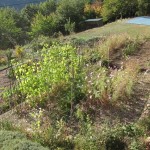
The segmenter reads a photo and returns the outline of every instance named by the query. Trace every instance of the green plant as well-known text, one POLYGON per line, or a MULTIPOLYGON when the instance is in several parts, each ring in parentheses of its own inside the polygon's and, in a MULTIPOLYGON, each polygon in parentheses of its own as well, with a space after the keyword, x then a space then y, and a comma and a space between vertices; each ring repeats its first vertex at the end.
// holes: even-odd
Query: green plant
POLYGON ((17 58, 21 58, 22 59, 25 54, 24 51, 23 47, 22 47, 18 45, 15 47, 15 54, 17 58))
POLYGON ((79 118, 81 122, 80 122, 81 124, 79 132, 75 135, 74 140, 75 145, 75 149, 82 150, 98 150, 101 146, 98 142, 98 138, 99 138, 97 134, 96 136, 96 130, 95 132, 93 125, 92 127, 92 123, 89 117, 90 116, 86 116, 86 119, 84 120, 81 118, 79 118))
POLYGON ((150 14, 150 10, 149 9, 150 5, 149 0, 138 0, 138 15, 149 15, 150 14))
POLYGON ((111 84, 111 93, 112 93, 111 97, 112 101, 115 101, 120 98, 125 96, 129 96, 131 95, 133 86, 136 80, 137 73, 138 69, 136 67, 134 68, 128 68, 124 70, 120 70, 116 72, 117 73, 113 75, 112 73, 111 77, 112 75, 111 84))
POLYGON ((125 34, 114 35, 109 37, 104 41, 100 41, 98 44, 98 46, 96 46, 97 51, 99 52, 99 57, 100 55, 101 60, 106 61, 108 61, 112 59, 115 54, 128 45, 128 42, 132 40, 131 39, 129 35, 125 33, 125 34))
POLYGON ((54 15, 54 13, 47 16, 45 16, 40 13, 38 13, 33 20, 32 25, 31 23, 31 28, 32 30, 31 35, 34 37, 36 37, 40 35, 49 36, 49 37, 54 35, 54 33, 58 31, 58 27, 59 23, 58 16, 57 18, 55 13, 54 15))
POLYGON ((32 141, 27 140, 25 135, 18 132, 6 131, 0 131, 0 149, 3 150, 17 150, 15 149, 20 150, 48 150, 48 148, 45 148, 40 145, 41 144, 30 142, 32 141))
POLYGON ((129 146, 129 149, 132 150, 145 150, 146 148, 143 142, 139 141, 141 140, 134 139, 129 146))
POLYGON ((72 26, 75 26, 75 31, 79 30, 80 28, 80 24, 79 26, 80 21, 84 20, 83 19, 84 13, 84 6, 87 2, 87 0, 61 0, 60 2, 59 0, 58 6, 56 11, 58 18, 59 16, 62 24, 66 24, 66 22, 70 17, 70 22, 73 23, 75 22, 75 25, 72 26))
POLYGON ((75 26, 75 21, 73 24, 70 20, 70 17, 68 21, 67 19, 67 23, 65 25, 65 31, 69 33, 70 34, 74 32, 75 26))
POLYGON ((137 0, 133 0, 131 3, 130 0, 124 0, 126 1, 118 0, 105 0, 103 5, 102 12, 102 16, 105 22, 108 22, 113 21, 117 19, 130 17, 135 16, 138 6, 137 0))
POLYGON ((123 55, 127 56, 130 55, 134 54, 139 48, 140 44, 138 39, 134 40, 128 43, 126 46, 123 50, 123 55))
POLYGON ((39 110, 35 110, 31 113, 30 114, 33 119, 34 119, 33 128, 32 126, 33 130, 39 130, 41 126, 41 120, 43 119, 41 119, 43 116, 43 109, 42 111, 40 107, 39 110))
POLYGON ((21 93, 26 95, 26 100, 33 106, 41 105, 45 105, 48 101, 52 101, 56 103, 60 106, 61 110, 68 111, 66 112, 72 111, 73 107, 74 106, 72 105, 77 103, 83 98, 84 94, 84 87, 83 89, 84 83, 84 73, 82 69, 83 65, 83 61, 82 57, 77 54, 76 49, 69 45, 61 45, 55 44, 49 48, 43 48, 41 56, 42 57, 41 61, 37 62, 33 62, 33 63, 29 65, 27 64, 20 65, 16 63, 15 73, 16 77, 19 82, 19 86, 18 87, 21 92, 21 93))

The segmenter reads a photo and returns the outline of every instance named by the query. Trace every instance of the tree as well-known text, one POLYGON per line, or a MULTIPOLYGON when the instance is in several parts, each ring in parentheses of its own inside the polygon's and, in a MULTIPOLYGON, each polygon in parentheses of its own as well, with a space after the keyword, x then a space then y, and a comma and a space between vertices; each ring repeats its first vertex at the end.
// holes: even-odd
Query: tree
POLYGON ((7 8, 1 8, 0 11, 0 41, 1 45, 0 43, 0 48, 4 48, 4 49, 9 47, 10 46, 15 46, 19 40, 19 38, 18 40, 20 33, 21 35, 21 28, 17 27, 16 23, 14 18, 15 12, 13 9, 7 8))
POLYGON ((40 3, 39 7, 40 11, 42 14, 43 15, 47 15, 45 16, 52 14, 50 13, 54 13, 56 10, 57 5, 55 0, 47 0, 47 1, 40 3))
POLYGON ((138 14, 141 15, 150 15, 150 1, 148 0, 138 0, 138 7, 139 9, 138 14))
POLYGON ((30 23, 31 23, 33 18, 35 17, 39 10, 39 5, 35 4, 29 4, 31 5, 26 5, 21 11, 22 16, 25 18, 26 18, 26 19, 30 25, 30 23))
POLYGON ((131 17, 135 16, 138 8, 138 4, 137 0, 131 0, 133 1, 129 0, 104 0, 103 8, 102 10, 102 14, 103 20, 107 22, 114 21, 114 20, 122 18, 131 17))
POLYGON ((54 36, 52 35, 59 30, 57 30, 59 22, 57 20, 57 16, 54 14, 50 14, 49 16, 45 16, 40 13, 38 13, 35 18, 34 18, 32 23, 31 28, 32 33, 31 34, 35 37, 40 35, 49 36, 54 36))
POLYGON ((61 0, 58 4, 57 13, 58 17, 59 15, 61 19, 61 25, 62 23, 64 27, 64 23, 65 25, 70 18, 70 22, 74 23, 75 21, 75 29, 78 30, 79 28, 79 22, 83 20, 84 12, 84 8, 85 4, 89 1, 85 0, 61 0))

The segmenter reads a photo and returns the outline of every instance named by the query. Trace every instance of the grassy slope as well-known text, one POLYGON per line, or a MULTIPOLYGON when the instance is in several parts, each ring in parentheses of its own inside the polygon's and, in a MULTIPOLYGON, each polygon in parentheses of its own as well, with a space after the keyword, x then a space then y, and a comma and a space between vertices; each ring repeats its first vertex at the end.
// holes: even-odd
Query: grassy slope
MULTIPOLYGON (((139 36, 142 38, 145 37, 150 37, 150 26, 134 25, 129 24, 125 24, 124 21, 118 21, 120 22, 116 22, 103 26, 105 27, 91 29, 74 35, 68 36, 67 38, 71 37, 72 38, 76 38, 81 39, 88 40, 92 38, 98 37, 111 35, 116 34, 125 33, 125 32, 129 34, 134 37, 139 36)), ((120 113, 116 110, 113 114, 109 109, 108 107, 107 114, 107 118, 108 116, 112 119, 116 119, 116 117, 119 117, 126 120, 127 121, 134 118, 135 121, 135 116, 139 116, 144 106, 143 105, 144 105, 143 101, 145 101, 148 99, 141 101, 141 99, 145 98, 145 94, 144 90, 143 90, 140 95, 132 95, 134 96, 130 99, 134 101, 132 101, 123 107, 122 111, 120 113), (137 96, 139 100, 137 102, 137 96), (139 108, 141 108, 141 111, 139 111, 139 108), (137 104, 138 103, 140 104, 137 104), (141 105, 142 104, 142 107, 141 105)), ((147 64, 149 53, 149 45, 146 50, 146 52, 141 51, 137 57, 137 58, 134 55, 129 61, 133 59, 139 59, 141 63, 141 66, 145 65, 145 61, 147 64), (142 53, 145 56, 141 57, 142 53), (147 51, 147 55, 146 53, 147 51), (143 59, 144 58, 146 59, 143 59)), ((144 78, 138 78, 142 80, 140 84, 137 86, 141 87, 142 84, 145 88, 145 89, 147 88, 142 81, 146 81, 142 79, 144 78)), ((141 89, 137 89, 136 92, 136 93, 140 93, 141 89)), ((9 116, 7 119, 14 118, 11 116, 9 116)), ((17 125, 19 121, 19 119, 17 119, 18 121, 17 123, 15 121, 15 125, 16 123, 17 125)), ((103 117, 107 119, 105 115, 103 117)), ((145 47, 142 48, 145 50, 145 47)), ((144 74, 142 77, 144 77, 145 78, 144 74)), ((148 77, 146 78, 147 80, 148 78, 148 77)), ((143 86, 142 88, 144 89, 143 86)), ((7 116, 6 113, 5 115, 7 116)), ((100 116, 99 118, 101 119, 100 116)), ((106 109, 105 107, 104 109, 106 109)), ((12 115, 14 115, 13 113, 12 115)))
POLYGON ((115 34, 126 33, 127 33, 132 36, 135 37, 139 36, 140 37, 145 37, 150 38, 150 26, 139 25, 129 24, 126 23, 127 20, 120 20, 109 24, 107 24, 104 26, 99 28, 95 28, 82 32, 72 35, 66 38, 73 38, 82 39, 87 41, 93 38, 107 36, 115 34))

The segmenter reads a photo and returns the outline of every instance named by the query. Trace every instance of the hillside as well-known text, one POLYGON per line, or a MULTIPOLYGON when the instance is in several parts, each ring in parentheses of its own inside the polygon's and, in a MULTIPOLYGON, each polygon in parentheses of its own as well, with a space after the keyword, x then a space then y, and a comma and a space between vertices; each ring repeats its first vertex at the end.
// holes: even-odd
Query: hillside
MULTIPOLYGON (((110 150, 125 150, 126 145, 130 150, 135 146, 139 149, 144 147, 143 139, 149 135, 149 120, 147 120, 150 113, 149 109, 150 75, 150 66, 149 62, 150 54, 149 26, 131 25, 127 24, 123 21, 119 21, 109 24, 108 24, 101 28, 96 28, 66 37, 68 39, 85 39, 84 44, 80 47, 87 65, 82 68, 87 75, 83 80, 86 82, 86 89, 88 88, 87 98, 86 100, 80 99, 77 106, 73 107, 75 115, 67 118, 66 111, 68 111, 66 106, 67 100, 65 102, 66 94, 70 92, 70 88, 66 87, 65 83, 70 79, 66 76, 65 82, 61 80, 67 74, 63 72, 69 63, 65 57, 70 57, 64 53, 72 49, 72 47, 58 44, 48 50, 46 56, 43 52, 45 58, 44 61, 49 61, 44 65, 36 62, 32 65, 32 60, 25 58, 29 65, 28 68, 30 71, 22 77, 26 79, 32 79, 21 83, 20 86, 26 87, 25 91, 31 90, 33 88, 32 92, 26 93, 31 95, 35 91, 34 84, 38 89, 39 83, 43 90, 47 85, 51 84, 51 78, 54 78, 55 82, 59 79, 59 84, 54 86, 51 93, 47 96, 47 91, 40 97, 43 102, 39 102, 35 94, 33 98, 25 100, 23 96, 17 93, 9 98, 11 99, 6 99, 11 107, 1 97, 0 104, 1 104, 0 121, 2 130, 9 127, 9 130, 14 130, 16 127, 27 134, 33 141, 37 141, 51 149, 63 148, 73 150, 86 148, 84 149, 87 150, 91 147, 96 150, 100 149, 97 147, 102 147, 102 150, 106 150, 105 146, 113 147, 113 145, 108 145, 114 142, 116 147, 120 146, 119 149, 115 148, 111 148, 110 150), (98 87, 103 88, 104 85, 107 90, 107 88, 112 92, 106 91, 102 91, 103 97, 99 97, 95 98, 94 95, 97 91, 98 87), (107 55, 100 60, 99 56, 103 55, 109 48, 111 55, 107 56, 107 55), (96 37, 101 41, 94 41, 94 46, 89 44, 89 40, 96 37), (56 127, 50 122, 55 122, 57 117, 68 119, 70 121, 65 122, 62 118, 56 122, 56 127), (8 125, 2 123, 6 121, 11 122, 11 126, 7 124, 8 125), (92 96, 92 99, 88 97, 93 91, 95 92, 92 96), (31 67, 36 66, 32 74, 31 67), (42 68, 43 69, 38 72, 38 68, 42 68), (28 105, 29 100, 31 102, 31 106, 28 105), (35 131, 36 136, 31 135, 35 131), (52 59, 52 63, 47 63, 52 59), (114 76, 115 82, 113 82, 113 77, 114 76), (54 53, 55 57, 51 57, 54 53), (37 75, 40 80, 35 77, 37 75), (111 94, 111 98, 107 97, 111 94), (33 105, 37 105, 34 109, 33 105), (57 67, 61 64, 62 61, 61 67, 57 67), (50 78, 49 74, 53 75, 50 78), (14 104, 15 99, 17 104, 14 104), (109 59, 109 63, 107 64, 108 59, 109 59), (103 133, 102 135, 97 133, 103 133), (44 81, 46 77, 46 82, 44 81), (93 137, 92 139, 88 137, 93 137)), ((1 93, 5 91, 6 87, 12 88, 12 83, 15 82, 7 77, 8 70, 4 70, 0 72, 0 91, 1 93)), ((82 74, 78 75, 74 69, 76 80, 80 85, 82 74)), ((71 62, 74 61, 75 65, 79 65, 74 52, 71 62)), ((80 93, 79 87, 75 87, 80 93)), ((26 66, 21 66, 21 70, 26 66)), ((81 88, 85 88, 83 84, 81 88)), ((68 84, 72 83, 70 80, 68 84)), ((69 54, 72 54, 71 50, 69 54)))
POLYGON ((70 38, 75 39, 73 38, 86 41, 91 40, 95 38, 100 38, 104 36, 109 36, 114 34, 127 33, 131 36, 134 37, 140 37, 138 38, 148 37, 149 39, 150 35, 150 26, 140 25, 133 24, 129 24, 127 23, 128 19, 124 19, 122 20, 118 20, 118 21, 107 24, 100 28, 95 28, 87 30, 86 31, 77 33, 78 34, 71 35, 65 38, 68 39, 70 38))
POLYGON ((0 7, 4 7, 8 6, 9 7, 13 7, 19 9, 23 8, 24 6, 28 4, 32 4, 32 3, 34 4, 46 1, 44 0, 1 0, 0 3, 0 7))

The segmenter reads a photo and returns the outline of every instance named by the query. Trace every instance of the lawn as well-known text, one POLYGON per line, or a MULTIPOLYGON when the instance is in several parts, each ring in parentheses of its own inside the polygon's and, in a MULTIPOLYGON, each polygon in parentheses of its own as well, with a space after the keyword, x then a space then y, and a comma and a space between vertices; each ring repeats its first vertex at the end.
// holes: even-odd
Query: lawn
POLYGON ((99 38, 105 36, 107 36, 115 34, 127 33, 133 37, 146 38, 144 37, 149 38, 150 38, 150 26, 140 25, 130 24, 126 23, 127 21, 127 19, 123 20, 119 20, 115 22, 107 24, 102 27, 95 28, 91 29, 75 34, 72 35, 67 37, 67 38, 71 38, 71 39, 75 38, 78 39, 82 39, 86 41, 87 41, 94 38, 99 38))

